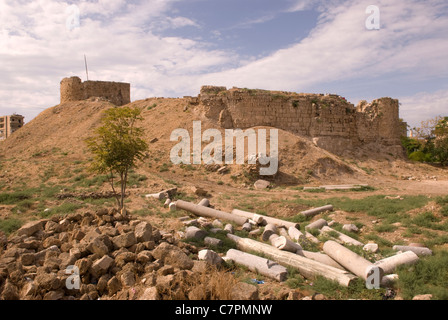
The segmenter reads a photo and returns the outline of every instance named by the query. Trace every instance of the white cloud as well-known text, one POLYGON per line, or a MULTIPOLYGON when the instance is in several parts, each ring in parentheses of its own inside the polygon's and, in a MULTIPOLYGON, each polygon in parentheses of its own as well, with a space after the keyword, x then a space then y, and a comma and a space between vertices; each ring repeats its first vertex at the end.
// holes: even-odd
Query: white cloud
POLYGON ((156 26, 160 27, 160 21, 165 21, 164 28, 179 28, 187 26, 196 26, 195 22, 187 18, 179 16, 170 16, 171 5, 176 1, 159 0, 126 2, 118 0, 114 1, 80 1, 78 5, 80 13, 80 27, 70 30, 66 28, 68 2, 63 1, 43 0, 36 2, 13 2, 0 0, 0 83, 0 114, 11 113, 11 109, 18 110, 26 115, 28 122, 41 108, 56 105, 59 101, 59 82, 63 77, 77 75, 85 80, 84 53, 87 56, 90 80, 102 80, 131 82, 132 99, 141 99, 152 95, 163 96, 177 93, 181 95, 189 93, 191 89, 187 76, 207 72, 232 61, 232 55, 227 52, 211 50, 203 43, 190 39, 175 37, 160 37, 155 34, 156 26))
POLYGON ((378 31, 368 31, 365 27, 365 20, 369 16, 365 14, 366 1, 346 2, 337 6, 331 5, 324 8, 317 27, 301 42, 288 48, 279 50, 270 56, 257 60, 242 67, 218 73, 205 75, 198 81, 202 82, 251 87, 264 87, 268 89, 296 90, 300 88, 305 89, 319 83, 368 77, 391 76, 402 74, 423 79, 441 75, 448 76, 448 43, 446 33, 448 22, 447 18, 437 18, 441 6, 439 1, 413 2, 401 0, 392 2, 383 0, 378 2, 381 12, 382 28, 378 31))
POLYGON ((295 0, 291 6, 285 11, 290 12, 294 12, 307 10, 313 7, 318 1, 308 0, 295 0))
MULTIPOLYGON (((199 28, 200 22, 182 16, 173 9, 177 0, 126 1, 122 0, 79 1, 80 27, 71 31, 66 28, 68 2, 52 0, 26 1, 0 1, 0 114, 8 112, 15 106, 30 119, 39 109, 59 103, 59 82, 63 77, 77 75, 85 79, 83 54, 87 54, 90 80, 130 81, 132 99, 142 99, 151 96, 172 96, 193 95, 199 91, 201 85, 208 84, 297 91, 302 91, 328 83, 359 81, 366 79, 393 79, 398 76, 404 87, 408 81, 422 81, 448 77, 448 44, 446 32, 448 28, 447 9, 444 1, 377 0, 376 5, 381 9, 381 30, 369 31, 365 29, 366 7, 372 3, 363 0, 351 1, 336 0, 326 1, 299 0, 292 3, 289 12, 318 8, 320 15, 317 25, 305 39, 287 48, 279 49, 269 56, 245 61, 235 52, 214 49, 213 44, 187 38, 158 36, 156 31, 188 27, 199 28)), ((406 115, 402 116, 411 123, 430 112, 414 101, 423 101, 433 94, 429 92, 420 96, 416 94, 402 101, 406 115)), ((444 90, 435 95, 432 111, 440 109, 444 102, 444 90)), ((265 22, 270 16, 247 22, 253 24, 265 22)))
POLYGON ((434 92, 421 92, 411 96, 400 98, 400 117, 407 121, 411 128, 414 127, 418 127, 422 121, 435 118, 437 116, 448 116, 448 88, 434 92))

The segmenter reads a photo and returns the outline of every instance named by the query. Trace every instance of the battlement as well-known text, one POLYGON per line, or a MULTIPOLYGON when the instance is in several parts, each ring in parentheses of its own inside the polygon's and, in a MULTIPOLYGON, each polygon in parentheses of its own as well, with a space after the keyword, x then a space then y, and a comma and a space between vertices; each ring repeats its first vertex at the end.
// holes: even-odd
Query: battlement
POLYGON ((82 82, 80 78, 75 76, 76 77, 64 78, 60 84, 60 95, 61 97, 60 102, 62 103, 70 101, 75 101, 84 100, 93 97, 100 97, 105 99, 118 106, 124 105, 130 103, 130 83, 100 81, 86 81, 82 82))
POLYGON ((257 126, 270 126, 312 138, 315 144, 334 153, 339 153, 340 150, 354 148, 361 145, 371 143, 378 143, 388 146, 400 146, 400 137, 406 135, 405 128, 399 118, 399 103, 397 99, 387 98, 376 99, 369 103, 362 101, 356 107, 341 96, 333 94, 314 94, 241 88, 232 88, 228 90, 224 87, 202 86, 198 99, 206 117, 217 120, 223 128, 247 128, 257 126))

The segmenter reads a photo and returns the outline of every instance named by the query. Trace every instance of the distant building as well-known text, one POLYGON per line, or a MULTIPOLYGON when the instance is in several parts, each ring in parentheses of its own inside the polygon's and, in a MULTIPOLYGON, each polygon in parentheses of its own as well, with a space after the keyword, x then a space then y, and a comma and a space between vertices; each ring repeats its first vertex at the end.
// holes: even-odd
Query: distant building
POLYGON ((24 118, 22 115, 14 114, 13 115, 7 116, 0 116, 0 141, 5 139, 7 138, 13 133, 24 125, 24 118))

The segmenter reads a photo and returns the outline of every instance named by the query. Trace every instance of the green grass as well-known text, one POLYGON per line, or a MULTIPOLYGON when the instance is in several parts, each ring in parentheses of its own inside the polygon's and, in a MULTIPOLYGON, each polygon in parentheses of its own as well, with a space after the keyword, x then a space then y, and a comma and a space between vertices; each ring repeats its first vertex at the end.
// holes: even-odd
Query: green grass
POLYGON ((413 218, 411 219, 411 223, 415 224, 416 226, 428 228, 432 229, 437 228, 435 224, 441 220, 435 216, 432 212, 425 212, 417 215, 413 218))
POLYGON ((85 206, 82 204, 66 202, 58 206, 53 208, 50 208, 50 210, 46 212, 42 211, 43 212, 39 212, 39 216, 43 218, 48 218, 55 215, 63 215, 71 213, 85 206))
POLYGON ((20 201, 32 198, 34 191, 35 190, 30 189, 29 190, 12 192, 10 193, 0 193, 0 204, 4 204, 8 205, 15 204, 20 201))
POLYGON ((396 226, 389 224, 383 224, 379 225, 376 225, 374 228, 375 231, 378 232, 382 233, 383 232, 392 232, 396 230, 397 228, 396 226))
POLYGON ((385 195, 374 195, 359 199, 352 199, 348 197, 336 197, 325 199, 303 199, 297 196, 296 199, 292 200, 292 203, 301 204, 313 207, 323 206, 329 204, 333 204, 334 208, 348 212, 364 212, 369 215, 381 218, 385 218, 389 216, 407 212, 412 209, 423 207, 429 200, 428 197, 420 195, 418 196, 404 196, 402 200, 393 200, 385 199, 385 195))
POLYGON ((19 229, 22 225, 24 223, 20 220, 15 218, 10 218, 6 219, 0 219, 0 230, 4 232, 7 236, 8 235, 14 232, 19 229))
POLYGON ((324 295, 329 299, 335 299, 339 300, 356 299, 381 300, 385 292, 385 289, 367 289, 364 280, 360 278, 355 279, 349 287, 345 287, 340 285, 335 281, 329 280, 321 276, 317 276, 313 283, 312 289, 315 291, 324 295))
POLYGON ((434 255, 422 258, 413 266, 402 266, 397 269, 396 273, 399 275, 398 286, 404 299, 412 299, 413 296, 420 294, 433 294, 433 299, 444 300, 448 300, 448 251, 434 251, 434 255))

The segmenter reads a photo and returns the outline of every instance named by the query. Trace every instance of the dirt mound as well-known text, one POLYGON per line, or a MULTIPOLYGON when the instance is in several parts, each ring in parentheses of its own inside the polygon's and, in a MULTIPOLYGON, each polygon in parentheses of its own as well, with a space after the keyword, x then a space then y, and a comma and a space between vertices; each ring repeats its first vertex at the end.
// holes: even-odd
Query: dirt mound
MULTIPOLYGON (((0 143, 0 157, 7 161, 2 161, 4 171, 0 174, 7 186, 26 180, 28 185, 38 187, 42 181, 56 183, 60 183, 60 177, 74 175, 78 171, 88 166, 90 158, 84 140, 91 135, 100 122, 103 110, 115 106, 108 102, 94 98, 87 100, 60 104, 44 111, 9 138, 0 143)), ((363 183, 381 183, 376 177, 398 180, 411 171, 414 176, 438 176, 439 180, 445 178, 446 174, 443 170, 423 164, 411 164, 389 149, 381 150, 373 148, 352 150, 343 156, 337 156, 316 146, 311 139, 278 129, 279 149, 279 171, 274 179, 275 185, 305 185, 363 183)), ((173 165, 170 159, 170 150, 178 142, 170 141, 171 132, 179 128, 186 129, 193 139, 193 121, 200 120, 203 133, 208 128, 218 129, 225 138, 224 129, 219 126, 219 119, 212 121, 203 115, 200 107, 192 103, 186 98, 149 98, 128 104, 140 108, 144 119, 142 125, 145 130, 145 138, 149 143, 148 157, 138 169, 138 173, 151 177, 151 181, 163 187, 171 187, 163 181, 174 181, 189 184, 194 184, 200 181, 206 184, 211 182, 235 186, 250 186, 260 177, 252 176, 248 165, 228 165, 227 169, 211 171, 204 165, 173 165)), ((254 130, 273 128, 267 127, 254 127, 254 130)), ((202 150, 209 142, 202 141, 202 150)))
MULTIPOLYGON (((114 106, 107 101, 91 100, 64 103, 45 110, 11 137, 0 144, 0 153, 3 157, 16 160, 15 171, 19 176, 23 173, 31 180, 36 174, 46 170, 50 166, 69 166, 75 161, 85 161, 89 159, 84 141, 94 130, 99 125, 103 111, 114 106)), ((170 150, 177 143, 169 140, 173 130, 180 128, 188 129, 192 138, 192 125, 194 120, 200 120, 202 125, 202 132, 209 128, 219 128, 218 124, 203 117, 186 99, 151 98, 134 102, 128 105, 140 108, 144 118, 142 126, 145 130, 146 140, 150 142, 149 159, 154 161, 154 166, 143 168, 148 172, 159 172, 161 166, 171 167, 170 150)), ((277 184, 294 184, 307 182, 310 178, 317 179, 323 179, 335 177, 343 178, 352 176, 356 170, 341 162, 337 157, 315 146, 310 140, 279 129, 279 150, 280 172, 277 180, 277 184)), ((234 165, 231 174, 241 175, 244 169, 241 165, 234 165)), ((255 131, 262 128, 273 129, 266 127, 254 127, 255 131)), ((220 128, 222 132, 224 138, 224 129, 220 128)), ((203 148, 207 143, 203 142, 203 148)))

